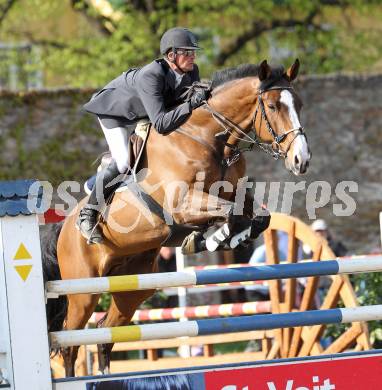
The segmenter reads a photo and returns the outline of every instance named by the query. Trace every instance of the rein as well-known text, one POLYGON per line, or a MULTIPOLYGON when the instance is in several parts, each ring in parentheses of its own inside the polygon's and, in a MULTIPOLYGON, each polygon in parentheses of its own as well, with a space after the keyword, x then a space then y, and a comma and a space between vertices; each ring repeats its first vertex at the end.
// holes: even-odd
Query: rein
POLYGON ((216 159, 220 159, 222 157, 218 150, 206 141, 205 140, 201 138, 188 133, 188 132, 181 127, 180 127, 174 131, 176 131, 176 132, 186 136, 199 143, 208 148, 212 152, 216 159))
MULTIPOLYGON (((254 133, 253 138, 242 128, 231 120, 212 108, 205 100, 203 108, 210 112, 215 121, 225 130, 214 136, 225 146, 229 147, 232 151, 230 156, 226 157, 213 146, 201 138, 190 134, 181 127, 175 131, 190 138, 211 150, 216 159, 221 161, 221 164, 224 170, 239 160, 242 153, 252 150, 255 145, 259 147, 264 152, 271 155, 275 159, 286 158, 289 150, 295 140, 299 136, 307 137, 303 127, 293 128, 279 135, 273 129, 266 114, 264 103, 262 97, 262 93, 272 90, 281 90, 288 89, 293 90, 293 87, 287 87, 275 86, 259 90, 258 96, 258 103, 252 119, 252 125, 249 133, 254 133), (272 144, 261 142, 256 132, 256 121, 259 110, 261 113, 261 120, 265 121, 267 129, 273 139, 272 144), (250 146, 243 148, 227 143, 225 137, 228 133, 239 141, 248 143, 250 146), (281 146, 282 143, 290 133, 294 133, 294 137, 284 150, 281 146)), ((199 83, 195 83, 194 87, 205 88, 209 88, 209 84, 199 83)))
MULTIPOLYGON (((214 118, 225 130, 215 135, 215 136, 223 145, 232 149, 231 155, 227 157, 224 157, 223 152, 221 152, 203 139, 197 136, 188 133, 184 128, 180 127, 174 131, 188 137, 209 149, 212 153, 216 160, 220 161, 220 165, 222 166, 223 170, 222 176, 224 176, 224 171, 230 166, 239 160, 241 153, 247 150, 251 150, 253 148, 240 149, 234 145, 228 144, 222 137, 229 133, 231 134, 229 127, 234 128, 240 132, 245 137, 249 138, 249 140, 253 141, 251 137, 246 134, 239 126, 218 112, 214 110, 209 106, 207 101, 205 101, 203 107, 208 110, 214 118)), ((211 87, 209 83, 198 82, 194 82, 190 88, 181 96, 184 100, 188 101, 195 89, 200 88, 210 90, 211 87)), ((239 136, 238 139, 242 139, 239 136)))
POLYGON ((266 114, 262 97, 262 93, 272 90, 294 89, 291 87, 278 87, 276 86, 265 89, 259 91, 258 98, 258 104, 252 120, 252 126, 250 130, 254 135, 253 138, 248 134, 239 126, 215 110, 206 101, 204 108, 208 110, 212 115, 216 122, 220 124, 224 128, 223 132, 216 135, 217 137, 221 134, 230 134, 242 142, 246 142, 251 144, 250 147, 240 149, 231 145, 225 144, 234 148, 240 154, 247 151, 252 150, 254 145, 258 146, 261 150, 270 155, 276 160, 281 157, 285 159, 291 146, 297 137, 301 135, 306 137, 303 127, 294 128, 287 131, 279 135, 278 136, 272 127, 266 114), (261 119, 265 121, 267 128, 273 139, 272 144, 261 142, 256 132, 256 128, 255 126, 259 108, 261 112, 261 119), (285 150, 280 146, 290 132, 295 134, 285 150), (234 129, 240 136, 235 136, 232 130, 234 129))

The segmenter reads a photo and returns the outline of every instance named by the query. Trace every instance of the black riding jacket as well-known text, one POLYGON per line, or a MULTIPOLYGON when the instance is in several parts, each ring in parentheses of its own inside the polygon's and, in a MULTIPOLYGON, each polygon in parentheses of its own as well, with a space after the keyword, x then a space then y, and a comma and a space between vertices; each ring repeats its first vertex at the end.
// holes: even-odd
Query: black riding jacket
POLYGON ((141 68, 133 68, 123 73, 109 83, 92 97, 90 101, 84 105, 84 109, 103 118, 115 119, 126 125, 131 125, 143 118, 149 118, 158 132, 163 134, 171 131, 182 125, 188 118, 192 111, 189 102, 184 102, 181 96, 192 83, 200 80, 198 68, 195 64, 193 70, 183 75, 180 84, 176 86, 176 76, 164 59, 158 59, 141 68))

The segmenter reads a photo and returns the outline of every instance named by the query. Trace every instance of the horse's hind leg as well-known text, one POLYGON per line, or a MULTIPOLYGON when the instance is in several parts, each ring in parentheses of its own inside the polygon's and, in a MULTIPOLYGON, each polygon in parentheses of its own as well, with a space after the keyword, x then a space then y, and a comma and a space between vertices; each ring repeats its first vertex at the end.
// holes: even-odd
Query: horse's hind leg
MULTIPOLYGON (((142 302, 149 298, 156 290, 148 290, 146 291, 129 292, 113 294, 113 300, 107 314, 97 326, 104 327, 122 326, 129 324, 136 310, 142 302)), ((110 373, 110 356, 114 344, 97 344, 98 352, 98 362, 99 370, 102 374, 106 374, 110 373)))
MULTIPOLYGON (((133 291, 129 292, 113 293, 113 298, 109 309, 106 316, 99 322, 97 326, 102 327, 110 327, 127 325, 130 321, 139 305, 153 294, 156 290, 148 290, 144 291, 133 291)), ((151 250, 138 255, 129 256, 124 262, 116 267, 111 271, 107 276, 149 273, 157 271, 157 265, 155 258, 157 254, 157 250, 151 250)), ((99 371, 106 375, 110 370, 110 357, 113 344, 103 344, 98 346, 98 357, 99 371)))
MULTIPOLYGON (((65 330, 84 329, 95 308, 100 295, 82 294, 80 295, 68 295, 68 312, 64 328, 65 330)), ((64 361, 65 373, 67 377, 71 377, 75 376, 75 362, 77 358, 79 346, 74 346, 72 347, 68 347, 62 348, 61 353, 63 357, 64 361)))

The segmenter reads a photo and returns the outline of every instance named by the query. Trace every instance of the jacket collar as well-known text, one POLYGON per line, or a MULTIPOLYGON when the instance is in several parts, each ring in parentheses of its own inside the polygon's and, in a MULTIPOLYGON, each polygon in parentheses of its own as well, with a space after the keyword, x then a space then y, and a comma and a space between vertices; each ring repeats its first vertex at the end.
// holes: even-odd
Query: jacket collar
POLYGON ((176 86, 176 77, 175 72, 174 70, 170 68, 170 66, 165 59, 158 59, 160 60, 155 60, 161 63, 166 75, 166 79, 170 87, 174 90, 178 90, 178 89, 183 87, 183 86, 190 78, 191 77, 189 73, 187 73, 183 74, 182 79, 179 85, 176 86))

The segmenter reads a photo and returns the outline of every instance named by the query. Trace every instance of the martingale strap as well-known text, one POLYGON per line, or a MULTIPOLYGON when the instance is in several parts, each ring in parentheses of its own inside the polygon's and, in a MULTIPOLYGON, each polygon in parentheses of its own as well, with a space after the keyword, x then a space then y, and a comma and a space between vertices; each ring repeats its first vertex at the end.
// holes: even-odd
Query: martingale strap
POLYGON ((165 210, 157 201, 148 194, 143 189, 137 182, 133 180, 126 181, 127 187, 136 198, 140 200, 142 204, 146 206, 146 208, 152 212, 157 216, 163 220, 169 225, 173 223, 173 219, 172 215, 165 210))

